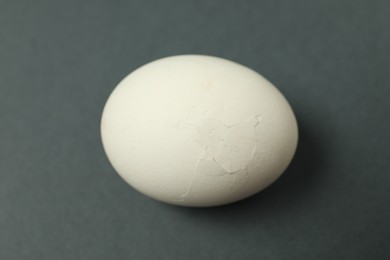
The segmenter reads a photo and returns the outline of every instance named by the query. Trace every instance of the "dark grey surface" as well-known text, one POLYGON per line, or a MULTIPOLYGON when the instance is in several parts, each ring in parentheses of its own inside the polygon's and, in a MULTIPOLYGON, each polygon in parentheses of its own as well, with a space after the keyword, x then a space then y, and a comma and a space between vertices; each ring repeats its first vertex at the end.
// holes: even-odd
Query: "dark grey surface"
POLYGON ((390 1, 312 1, 143 1, 10 1, 0 1, 0 259, 51 259, 241 259, 390 259, 390 151, 390 79, 390 1), (224 207, 205 209, 191 209, 165 205, 147 198, 133 190, 116 175, 103 152, 99 132, 100 115, 107 97, 119 81, 128 73, 139 66, 160 57, 185 53, 211 54, 234 60, 255 69, 271 80, 285 95, 291 103, 299 120, 301 138, 297 155, 288 171, 271 187, 250 199, 224 207))

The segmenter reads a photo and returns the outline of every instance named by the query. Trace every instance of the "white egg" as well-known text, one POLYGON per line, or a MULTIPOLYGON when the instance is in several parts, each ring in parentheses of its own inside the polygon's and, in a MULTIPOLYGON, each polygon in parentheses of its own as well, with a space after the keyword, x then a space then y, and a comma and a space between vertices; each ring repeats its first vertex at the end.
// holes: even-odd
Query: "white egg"
POLYGON ((106 104, 102 116, 101 131, 104 148, 111 163, 120 176, 135 189, 157 200, 172 204, 198 207, 222 205, 240 200, 259 192, 277 179, 287 167, 295 153, 298 137, 297 123, 291 107, 279 91, 266 79, 254 71, 244 66, 221 58, 198 55, 183 55, 160 59, 143 66, 128 75, 113 91, 106 104))

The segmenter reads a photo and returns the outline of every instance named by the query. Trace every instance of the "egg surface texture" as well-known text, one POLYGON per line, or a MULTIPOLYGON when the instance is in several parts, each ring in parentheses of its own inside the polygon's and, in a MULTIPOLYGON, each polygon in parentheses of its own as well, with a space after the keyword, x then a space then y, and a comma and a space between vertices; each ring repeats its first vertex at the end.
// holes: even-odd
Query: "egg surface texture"
POLYGON ((278 178, 288 166, 296 150, 298 135, 297 123, 292 109, 281 93, 266 79, 254 71, 244 66, 222 58, 199 55, 181 55, 156 60, 137 69, 121 81, 111 94, 104 108, 101 124, 101 132, 104 149, 112 165, 122 178, 135 189, 148 196, 160 201, 177 205, 199 207, 223 205, 246 198, 264 189, 278 178))

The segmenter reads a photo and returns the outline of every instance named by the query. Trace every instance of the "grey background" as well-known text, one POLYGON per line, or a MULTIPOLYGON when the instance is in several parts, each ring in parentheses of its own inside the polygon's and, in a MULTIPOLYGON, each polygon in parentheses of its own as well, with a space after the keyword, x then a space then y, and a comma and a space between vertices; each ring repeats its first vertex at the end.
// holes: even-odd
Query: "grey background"
POLYGON ((307 0, 301 1, 88 1, 9 1, 0 0, 0 260, 23 259, 262 259, 390 259, 390 166, 389 161, 390 65, 390 1, 307 0), (121 180, 110 165, 102 149, 99 132, 100 116, 107 97, 120 80, 137 67, 158 58, 185 53, 209 54, 234 60, 257 70, 279 87, 293 106, 299 122, 301 138, 296 157, 286 173, 268 189, 247 200, 223 207, 204 209, 179 208, 156 202, 136 192, 121 180))

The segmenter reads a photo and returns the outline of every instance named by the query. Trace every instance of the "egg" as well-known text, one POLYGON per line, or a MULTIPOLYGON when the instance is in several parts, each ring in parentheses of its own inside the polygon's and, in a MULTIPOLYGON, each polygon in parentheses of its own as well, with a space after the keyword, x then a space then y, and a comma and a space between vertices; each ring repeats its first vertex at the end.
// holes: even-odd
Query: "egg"
POLYGON ((142 66, 131 73, 120 82, 109 97, 104 108, 101 121, 101 133, 104 149, 112 165, 121 177, 133 188, 150 197, 160 201, 176 205, 196 207, 205 207, 223 205, 244 199, 264 189, 276 180, 285 170, 294 156, 298 139, 298 129, 296 119, 290 106, 282 94, 268 80, 250 68, 222 58, 200 55, 180 55, 160 59, 142 66))

